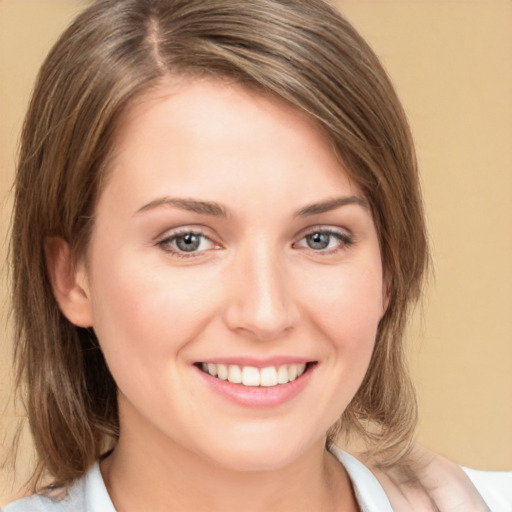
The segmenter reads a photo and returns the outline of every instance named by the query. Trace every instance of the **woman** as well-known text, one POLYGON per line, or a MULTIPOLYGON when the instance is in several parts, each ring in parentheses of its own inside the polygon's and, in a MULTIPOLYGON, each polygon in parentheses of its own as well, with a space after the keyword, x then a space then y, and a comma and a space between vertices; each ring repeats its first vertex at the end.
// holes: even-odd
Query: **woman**
POLYGON ((85 11, 63 35, 42 68, 25 125, 16 184, 12 252, 18 369, 28 388, 27 410, 39 458, 34 484, 49 476, 54 484, 37 495, 8 506, 6 510, 234 510, 356 510, 427 509, 455 510, 452 501, 465 510, 497 509, 508 498, 491 494, 507 476, 470 474, 482 497, 461 469, 411 450, 416 416, 414 396, 402 355, 402 335, 409 308, 418 296, 427 260, 427 247, 414 152, 405 117, 387 77, 372 51, 345 20, 321 1, 101 0, 85 11), (334 445, 356 435, 368 446, 363 457, 378 479, 366 467, 334 445), (445 466, 449 475, 440 483, 434 477, 445 466))

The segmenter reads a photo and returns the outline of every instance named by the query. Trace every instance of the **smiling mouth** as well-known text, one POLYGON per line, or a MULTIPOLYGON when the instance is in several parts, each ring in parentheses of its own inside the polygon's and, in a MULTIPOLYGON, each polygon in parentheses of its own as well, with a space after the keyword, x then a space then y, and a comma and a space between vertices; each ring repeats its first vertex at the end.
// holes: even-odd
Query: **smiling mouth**
POLYGON ((235 384, 239 384, 249 387, 272 387, 292 382, 301 376, 315 363, 311 362, 306 364, 285 364, 277 366, 270 366, 261 368, 228 364, 202 363, 195 364, 199 369, 213 377, 235 384))

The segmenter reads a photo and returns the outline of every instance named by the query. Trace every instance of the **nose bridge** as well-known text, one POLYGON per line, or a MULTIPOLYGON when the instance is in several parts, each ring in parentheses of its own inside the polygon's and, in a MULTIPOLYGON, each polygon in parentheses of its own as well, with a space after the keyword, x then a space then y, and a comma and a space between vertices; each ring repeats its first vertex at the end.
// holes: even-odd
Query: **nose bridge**
POLYGON ((233 281, 236 285, 227 310, 227 321, 230 328, 244 331, 259 339, 274 339, 295 325, 298 319, 298 310, 292 295, 290 287, 289 276, 281 254, 267 244, 256 244, 247 248, 237 256, 233 270, 237 275, 233 281))

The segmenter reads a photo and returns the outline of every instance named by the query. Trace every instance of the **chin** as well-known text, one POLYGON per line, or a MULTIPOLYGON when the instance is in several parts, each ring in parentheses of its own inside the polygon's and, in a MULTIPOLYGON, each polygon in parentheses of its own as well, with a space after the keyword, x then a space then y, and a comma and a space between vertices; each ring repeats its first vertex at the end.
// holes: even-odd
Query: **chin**
POLYGON ((210 457, 220 466, 232 471, 249 472, 276 471, 291 465, 317 446, 323 450, 325 443, 325 437, 316 441, 307 440, 303 438, 296 438, 288 432, 284 435, 261 435, 227 436, 221 440, 213 441, 209 445, 210 457), (226 440, 230 441, 226 447, 226 440))

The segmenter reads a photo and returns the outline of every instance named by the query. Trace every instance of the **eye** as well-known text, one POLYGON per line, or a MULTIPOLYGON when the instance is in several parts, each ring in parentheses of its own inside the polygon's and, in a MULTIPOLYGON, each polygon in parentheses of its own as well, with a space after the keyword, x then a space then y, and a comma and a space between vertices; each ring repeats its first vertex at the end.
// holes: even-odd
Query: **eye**
POLYGON ((317 230, 306 235, 295 244, 293 244, 297 247, 310 249, 316 252, 329 252, 327 253, 335 252, 339 249, 347 247, 353 243, 352 237, 345 233, 332 230, 317 230))
POLYGON ((188 255, 192 256, 196 253, 199 253, 220 247, 203 233, 191 231, 182 231, 171 235, 158 242, 158 245, 168 252, 173 253, 184 258, 188 255))

